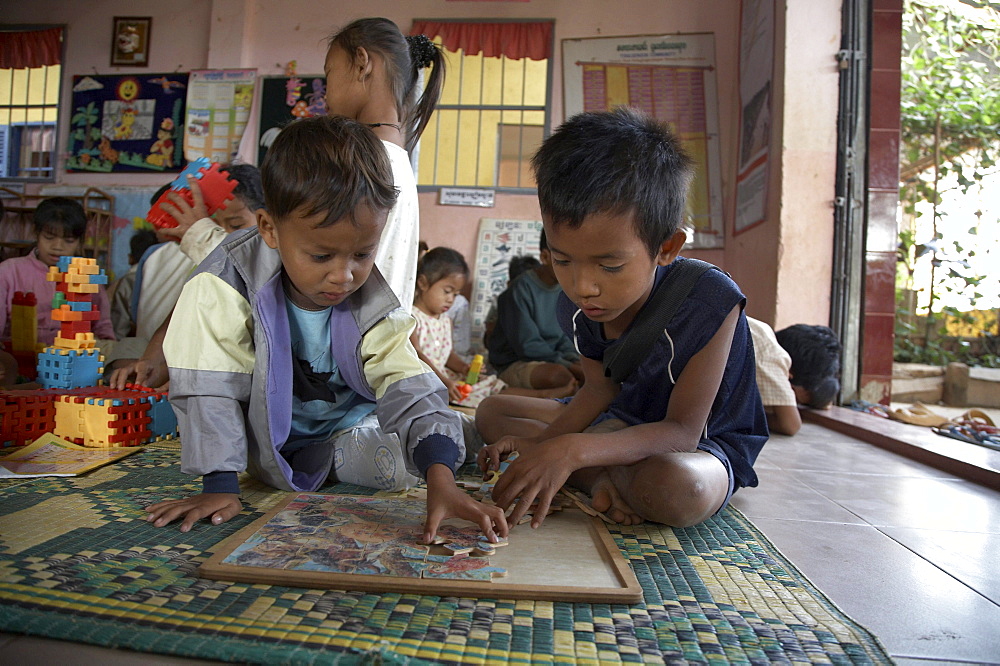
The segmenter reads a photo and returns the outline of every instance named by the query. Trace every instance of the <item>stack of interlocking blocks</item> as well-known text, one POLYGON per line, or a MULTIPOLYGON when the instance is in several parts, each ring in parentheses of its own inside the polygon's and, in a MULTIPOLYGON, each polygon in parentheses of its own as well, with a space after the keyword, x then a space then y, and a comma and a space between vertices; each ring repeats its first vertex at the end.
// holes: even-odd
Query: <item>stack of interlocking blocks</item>
POLYGON ((47 279, 56 283, 56 293, 52 305, 52 318, 61 322, 60 330, 52 346, 46 347, 38 357, 38 381, 46 388, 59 388, 66 389, 96 385, 103 374, 103 357, 96 348, 92 325, 99 317, 99 313, 93 306, 91 294, 97 293, 100 284, 107 284, 107 278, 94 259, 64 256, 60 257, 58 265, 50 267, 47 279))

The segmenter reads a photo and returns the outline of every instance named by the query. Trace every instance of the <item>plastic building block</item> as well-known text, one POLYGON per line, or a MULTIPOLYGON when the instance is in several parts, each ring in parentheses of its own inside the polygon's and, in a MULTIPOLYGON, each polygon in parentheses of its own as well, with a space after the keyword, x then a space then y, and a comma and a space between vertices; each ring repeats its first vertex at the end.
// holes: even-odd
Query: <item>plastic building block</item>
POLYGON ((11 351, 33 353, 38 351, 38 338, 37 301, 33 292, 15 292, 11 305, 11 351))
POLYGON ((234 198, 233 191, 237 185, 236 181, 229 178, 227 171, 222 171, 217 163, 211 163, 205 158, 199 158, 188 163, 187 167, 171 184, 170 189, 163 193, 152 206, 145 219, 159 229, 177 227, 176 221, 162 209, 162 204, 169 201, 168 196, 170 192, 178 193, 188 204, 193 204, 193 197, 186 178, 190 175, 199 180, 199 186, 209 217, 221 209, 227 201, 234 198))
POLYGON ((44 388, 61 389, 95 386, 102 377, 104 370, 104 357, 94 349, 69 349, 51 345, 38 355, 37 378, 44 388))
POLYGON ((475 384, 479 381, 479 375, 483 365, 484 360, 482 354, 475 354, 470 363, 469 368, 465 382, 470 385, 475 384))
POLYGON ((23 446, 31 443, 40 436, 52 431, 55 423, 55 407, 53 401, 54 396, 50 392, 42 391, 13 390, 0 392, 0 447, 23 446))

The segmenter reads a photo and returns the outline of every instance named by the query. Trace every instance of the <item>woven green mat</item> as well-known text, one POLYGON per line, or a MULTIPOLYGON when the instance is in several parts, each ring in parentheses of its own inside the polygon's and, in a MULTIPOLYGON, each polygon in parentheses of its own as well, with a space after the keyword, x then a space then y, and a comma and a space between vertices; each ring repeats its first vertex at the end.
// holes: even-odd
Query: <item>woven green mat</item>
MULTIPOLYGON (((612 530, 644 590, 644 603, 630 605, 497 600, 316 590, 202 580, 194 572, 220 541, 261 515, 285 495, 252 483, 243 497, 248 510, 222 527, 202 524, 184 535, 174 527, 157 529, 143 521, 143 505, 197 490, 198 484, 179 472, 179 448, 169 444, 155 446, 85 476, 0 482, 0 630, 155 653, 251 663, 409 663, 440 661, 459 663, 514 662, 607 663, 620 662, 763 663, 776 662, 858 664, 891 662, 875 638, 836 608, 798 572, 748 520, 732 508, 698 527, 679 530, 649 524, 612 530)), ((323 489, 332 492, 358 491, 341 485, 323 489)))

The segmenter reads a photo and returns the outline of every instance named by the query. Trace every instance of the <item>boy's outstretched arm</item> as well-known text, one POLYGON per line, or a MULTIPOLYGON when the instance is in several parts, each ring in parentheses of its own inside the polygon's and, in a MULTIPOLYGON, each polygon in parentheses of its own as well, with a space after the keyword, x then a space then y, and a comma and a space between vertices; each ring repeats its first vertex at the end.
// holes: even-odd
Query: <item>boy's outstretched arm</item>
POLYGON ((453 471, 444 464, 436 464, 427 469, 426 478, 428 486, 427 499, 427 516, 424 529, 423 541, 428 544, 433 540, 442 521, 450 517, 457 517, 477 524, 489 541, 495 542, 500 538, 505 538, 508 533, 508 527, 503 510, 496 506, 484 504, 475 500, 455 484, 453 471))
POLYGON ((609 406, 620 390, 620 385, 604 376, 602 364, 592 359, 581 358, 581 366, 585 381, 583 385, 554 420, 534 437, 518 437, 501 433, 503 426, 499 424, 492 424, 484 426, 481 433, 487 442, 493 440, 492 444, 483 448, 479 453, 477 461, 480 468, 484 473, 497 470, 501 461, 514 451, 520 452, 537 444, 562 435, 581 432, 609 406))
POLYGON ((181 517, 185 518, 180 527, 180 532, 188 532, 198 520, 210 517, 211 524, 218 525, 229 520, 239 514, 242 509, 242 505, 238 494, 226 493, 205 493, 178 500, 167 500, 144 508, 148 513, 146 521, 151 522, 157 527, 162 527, 181 517))
POLYGON ((494 487, 493 496, 497 505, 506 509, 517 499, 518 503, 508 522, 516 525, 537 498, 539 506, 533 513, 532 527, 538 527, 543 520, 554 496, 574 471, 586 468, 632 465, 656 454, 696 450, 724 373, 741 308, 737 305, 728 315, 714 336, 684 367, 672 391, 665 418, 659 422, 640 424, 610 433, 574 433, 557 436, 520 453, 518 459, 512 462, 494 487))

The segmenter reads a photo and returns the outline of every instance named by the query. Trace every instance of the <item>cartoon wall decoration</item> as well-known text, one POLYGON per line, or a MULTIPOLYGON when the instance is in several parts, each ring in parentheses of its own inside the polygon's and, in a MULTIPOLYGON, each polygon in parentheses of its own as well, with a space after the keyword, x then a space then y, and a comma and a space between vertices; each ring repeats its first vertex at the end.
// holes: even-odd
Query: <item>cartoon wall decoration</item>
POLYGON ((177 129, 183 123, 188 74, 99 75, 75 76, 73 80, 73 99, 66 166, 66 171, 117 172, 178 171, 185 166, 177 129))
POLYGON ((309 76, 292 74, 288 76, 267 76, 261 78, 261 92, 258 157, 256 162, 261 165, 268 148, 273 142, 282 127, 295 118, 307 117, 326 114, 325 91, 325 80, 322 74, 309 76))

